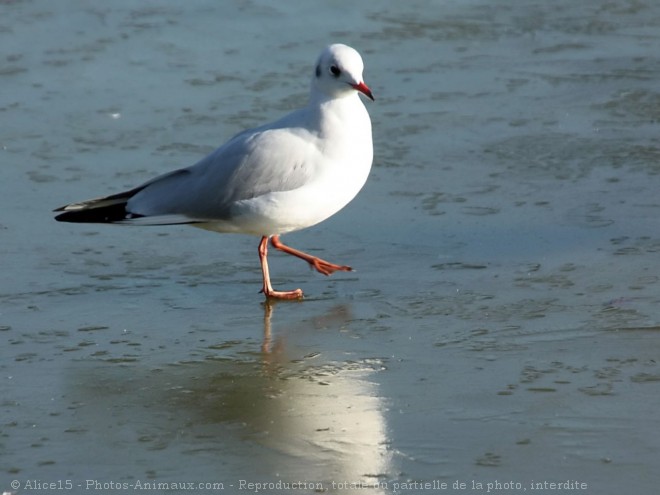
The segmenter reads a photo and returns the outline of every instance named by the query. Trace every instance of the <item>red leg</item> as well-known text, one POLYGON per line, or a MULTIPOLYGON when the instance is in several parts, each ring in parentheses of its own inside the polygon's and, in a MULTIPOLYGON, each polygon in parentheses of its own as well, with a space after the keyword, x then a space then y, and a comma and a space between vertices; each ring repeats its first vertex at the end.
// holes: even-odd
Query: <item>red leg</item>
MULTIPOLYGON (((270 242, 273 247, 288 254, 295 256, 306 261, 315 269, 319 272, 325 275, 329 275, 337 271, 352 271, 353 269, 349 266, 337 265, 295 249, 283 244, 280 240, 278 235, 272 235, 270 242)), ((262 243, 264 242, 262 238, 262 243)))
POLYGON ((300 299, 303 297, 303 293, 301 289, 297 289, 289 291, 277 291, 273 289, 270 281, 269 270, 267 260, 267 252, 268 236, 263 236, 261 239, 258 250, 263 276, 263 285, 261 290, 267 298, 282 299, 300 299))

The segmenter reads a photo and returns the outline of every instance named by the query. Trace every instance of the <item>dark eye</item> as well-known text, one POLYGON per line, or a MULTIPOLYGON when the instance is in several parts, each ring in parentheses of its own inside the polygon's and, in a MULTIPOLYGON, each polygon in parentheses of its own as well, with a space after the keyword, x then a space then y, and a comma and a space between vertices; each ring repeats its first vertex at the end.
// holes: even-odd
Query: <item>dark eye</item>
POLYGON ((335 65, 331 65, 329 71, 330 69, 330 73, 335 77, 339 77, 341 74, 341 70, 335 65))

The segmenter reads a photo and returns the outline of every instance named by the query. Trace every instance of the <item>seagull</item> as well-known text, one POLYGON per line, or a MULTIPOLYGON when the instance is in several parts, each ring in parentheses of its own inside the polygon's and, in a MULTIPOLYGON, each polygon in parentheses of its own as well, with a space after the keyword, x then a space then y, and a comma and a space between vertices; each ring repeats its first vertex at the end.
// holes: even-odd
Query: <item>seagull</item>
POLYGON ((354 198, 366 182, 373 160, 372 134, 370 117, 359 95, 364 95, 373 101, 374 97, 363 79, 363 60, 356 50, 344 44, 331 44, 322 51, 313 69, 309 99, 307 105, 271 123, 241 132, 194 165, 164 174, 125 192, 66 205, 56 209, 56 221, 80 223, 109 223, 127 225, 176 225, 185 224, 220 233, 239 233, 260 236, 258 251, 263 279, 262 291, 267 299, 303 299, 302 289, 283 291, 272 289, 267 259, 268 243, 275 249, 302 259, 321 274, 329 275, 337 271, 353 271, 350 266, 334 264, 284 244, 280 239, 281 235, 316 225, 339 211, 354 198))

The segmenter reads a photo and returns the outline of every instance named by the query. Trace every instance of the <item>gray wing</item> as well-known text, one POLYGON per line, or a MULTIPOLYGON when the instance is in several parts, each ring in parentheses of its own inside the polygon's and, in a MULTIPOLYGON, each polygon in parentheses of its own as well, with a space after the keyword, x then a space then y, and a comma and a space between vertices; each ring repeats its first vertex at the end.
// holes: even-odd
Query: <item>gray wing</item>
POLYGON ((302 128, 270 128, 243 132, 191 167, 163 175, 143 185, 140 191, 128 201, 127 210, 137 215, 146 217, 159 216, 183 216, 192 221, 223 220, 230 218, 232 205, 237 201, 251 199, 272 192, 293 190, 306 184, 314 174, 315 157, 319 153, 314 136, 309 131, 302 128))

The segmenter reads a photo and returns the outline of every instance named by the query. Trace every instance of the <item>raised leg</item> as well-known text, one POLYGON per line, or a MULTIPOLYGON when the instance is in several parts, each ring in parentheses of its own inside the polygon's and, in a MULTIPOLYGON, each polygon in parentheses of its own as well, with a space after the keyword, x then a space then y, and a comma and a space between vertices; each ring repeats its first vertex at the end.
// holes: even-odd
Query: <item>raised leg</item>
POLYGON ((258 251, 262 270, 263 280, 262 291, 267 298, 284 299, 300 299, 303 297, 303 293, 301 289, 297 289, 289 291, 277 291, 273 289, 270 281, 269 270, 267 260, 267 254, 268 236, 263 236, 260 241, 258 251))
MULTIPOLYGON (((280 240, 278 235, 273 235, 270 240, 272 246, 277 249, 288 254, 295 256, 306 261, 315 269, 320 273, 328 276, 336 271, 352 271, 353 269, 349 266, 333 264, 317 257, 311 255, 295 249, 283 244, 280 240)), ((264 242, 262 238, 262 243, 264 242)))

